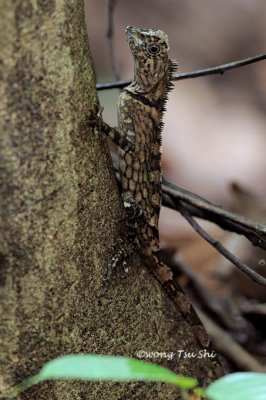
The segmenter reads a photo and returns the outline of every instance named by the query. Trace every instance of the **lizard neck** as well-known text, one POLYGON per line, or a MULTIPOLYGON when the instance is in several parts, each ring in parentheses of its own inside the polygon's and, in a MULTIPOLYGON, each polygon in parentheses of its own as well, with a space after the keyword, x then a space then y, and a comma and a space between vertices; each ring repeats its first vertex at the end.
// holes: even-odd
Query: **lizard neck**
POLYGON ((168 60, 168 63, 166 63, 165 69, 160 73, 153 74, 152 72, 147 73, 147 72, 135 63, 134 72, 134 78, 132 82, 126 89, 134 94, 140 94, 148 96, 146 97, 159 98, 163 99, 167 97, 167 93, 172 89, 173 85, 171 82, 173 75, 177 68, 177 64, 172 60, 168 60))

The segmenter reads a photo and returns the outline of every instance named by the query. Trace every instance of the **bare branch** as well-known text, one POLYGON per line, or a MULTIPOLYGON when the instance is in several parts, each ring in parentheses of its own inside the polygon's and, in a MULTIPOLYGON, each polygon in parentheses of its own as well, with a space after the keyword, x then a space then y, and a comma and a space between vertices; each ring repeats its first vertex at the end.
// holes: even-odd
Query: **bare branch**
POLYGON ((225 355, 227 359, 231 360, 235 365, 242 369, 249 371, 262 372, 266 373, 266 368, 260 363, 250 354, 241 346, 237 343, 233 339, 226 331, 221 328, 216 324, 204 313, 198 309, 196 311, 205 327, 212 340, 214 344, 216 349, 221 353, 225 355))
POLYGON ((227 298, 218 296, 211 291, 205 284, 197 272, 184 263, 177 254, 171 260, 169 265, 175 276, 180 272, 188 278, 190 283, 189 286, 193 289, 193 293, 195 293, 195 299, 191 298, 191 290, 188 290, 187 285, 183 289, 195 306, 199 307, 204 310, 213 317, 215 317, 224 326, 231 331, 237 331, 242 330, 245 323, 243 318, 238 314, 233 311, 230 303, 227 298))
POLYGON ((173 80, 175 81, 179 80, 184 79, 194 78, 209 75, 218 74, 222 74, 227 71, 233 69, 237 68, 266 59, 266 54, 262 54, 260 55, 241 60, 236 61, 218 66, 201 70, 193 71, 191 72, 178 74, 174 76, 173 80))
POLYGON ((266 249, 266 225, 252 221, 242 216, 235 214, 224 209, 220 206, 213 203, 191 192, 164 179, 163 182, 163 205, 176 210, 178 202, 182 201, 182 206, 193 216, 208 220, 218 225, 223 229, 241 234, 251 241, 255 245, 264 249, 266 249))
POLYGON ((209 243, 217 250, 226 258, 236 266, 243 272, 249 276, 252 280, 261 285, 266 286, 266 279, 257 273, 242 262, 228 250, 217 240, 213 239, 194 219, 188 211, 182 206, 182 202, 179 202, 178 207, 181 214, 198 234, 202 237, 209 243))
POLYGON ((108 29, 106 35, 108 40, 109 46, 109 50, 112 68, 115 77, 119 82, 120 78, 120 75, 118 66, 114 53, 114 45, 113 41, 114 27, 114 17, 113 19, 115 4, 116 6, 116 0, 108 0, 108 29))
POLYGON ((120 81, 120 80, 116 82, 99 83, 97 84, 96 85, 97 90, 104 90, 118 88, 120 89, 125 87, 129 85, 132 81, 130 80, 120 81))
MULTIPOLYGON (((262 54, 260 55, 241 60, 236 61, 226 64, 224 64, 211 68, 189 72, 177 74, 173 77, 173 81, 194 78, 209 75, 218 74, 222 74, 227 71, 232 69, 237 68, 253 63, 261 61, 266 59, 266 54, 262 54)), ((104 83, 100 83, 96 85, 98 90, 103 90, 117 88, 122 88, 130 84, 131 80, 122 81, 118 80, 117 82, 104 83)))

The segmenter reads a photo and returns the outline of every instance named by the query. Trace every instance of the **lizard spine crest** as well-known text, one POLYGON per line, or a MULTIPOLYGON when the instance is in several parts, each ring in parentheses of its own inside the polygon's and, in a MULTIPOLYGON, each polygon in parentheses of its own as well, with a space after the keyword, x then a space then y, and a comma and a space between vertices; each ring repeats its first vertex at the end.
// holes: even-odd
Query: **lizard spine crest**
POLYGON ((157 254, 160 249, 158 226, 162 195, 162 176, 161 165, 162 143, 163 115, 165 111, 169 93, 173 88, 173 75, 177 68, 177 62, 168 58, 169 44, 167 35, 160 30, 142 29, 129 26, 126 30, 127 39, 133 57, 134 69, 134 77, 131 84, 120 94, 118 105, 118 132, 113 129, 105 128, 105 133, 119 145, 119 165, 123 202, 127 216, 127 238, 124 245, 112 259, 110 264, 109 271, 113 269, 119 260, 123 260, 123 267, 138 242, 143 254, 154 271, 154 275, 161 281, 165 281, 171 279, 171 272, 167 266, 160 262, 157 254))
POLYGON ((158 223, 162 197, 161 182, 162 178, 161 165, 163 118, 169 93, 173 88, 172 77, 177 68, 176 62, 168 58, 169 45, 168 38, 164 32, 150 29, 146 30, 128 26, 126 33, 129 46, 133 57, 134 69, 134 77, 132 82, 120 96, 118 107, 119 115, 119 130, 134 142, 134 150, 120 151, 120 173, 123 191, 124 205, 127 198, 133 198, 144 211, 146 222, 138 227, 138 236, 141 248, 148 252, 158 251, 159 245, 158 223))

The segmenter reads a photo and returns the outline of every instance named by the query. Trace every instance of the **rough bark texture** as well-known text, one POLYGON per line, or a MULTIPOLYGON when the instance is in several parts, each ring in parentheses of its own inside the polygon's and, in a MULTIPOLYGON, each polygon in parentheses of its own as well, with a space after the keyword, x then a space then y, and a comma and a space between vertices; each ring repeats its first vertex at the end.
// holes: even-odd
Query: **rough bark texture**
MULTIPOLYGON (((106 296, 100 296, 103 282, 115 238, 123 234, 122 209, 105 138, 95 132, 87 121, 95 118, 98 105, 81 0, 16 0, 12 1, 0 0, 0 20, 1 116, 0 135, 1 139, 0 252, 1 317, 0 368, 2 398, 6 398, 9 387, 36 373, 45 362, 59 355, 70 353, 116 354, 135 357, 138 350, 176 352, 181 349, 198 352, 202 347, 189 322, 166 295, 150 275, 137 254, 131 261, 131 274, 126 280, 122 280, 118 271, 113 278, 106 296)), ((178 390, 168 385, 148 383, 99 383, 51 381, 39 384, 24 392, 19 399, 179 399, 178 390)), ((152 359, 184 375, 195 376, 203 383, 214 380, 221 369, 220 364, 209 359, 186 359, 176 356, 172 361, 152 359)))

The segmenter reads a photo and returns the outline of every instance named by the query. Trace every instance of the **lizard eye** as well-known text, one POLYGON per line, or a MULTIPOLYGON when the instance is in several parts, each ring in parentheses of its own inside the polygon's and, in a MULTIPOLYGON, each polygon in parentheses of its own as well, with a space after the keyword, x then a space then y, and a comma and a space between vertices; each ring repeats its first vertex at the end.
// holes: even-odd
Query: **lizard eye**
POLYGON ((148 53, 153 56, 157 55, 159 54, 161 49, 159 45, 157 44, 151 44, 153 45, 149 45, 148 48, 148 53))

